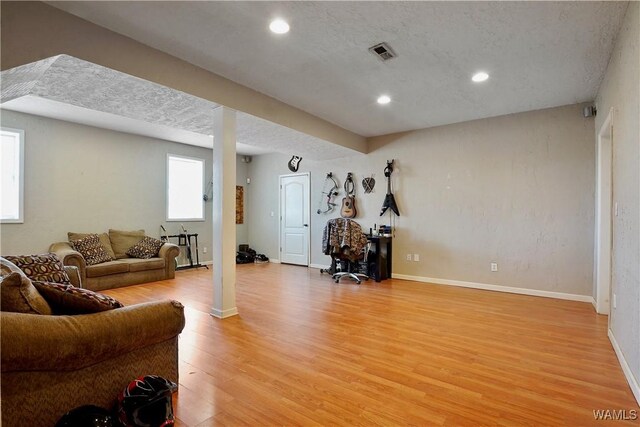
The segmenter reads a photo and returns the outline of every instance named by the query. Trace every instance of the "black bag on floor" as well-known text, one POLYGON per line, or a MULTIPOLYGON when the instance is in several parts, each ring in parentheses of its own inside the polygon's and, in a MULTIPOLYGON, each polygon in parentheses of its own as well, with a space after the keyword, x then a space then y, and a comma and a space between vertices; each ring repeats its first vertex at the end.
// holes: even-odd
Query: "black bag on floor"
POLYGON ((253 263, 255 259, 255 256, 248 252, 237 252, 236 259, 236 264, 240 264, 253 263))

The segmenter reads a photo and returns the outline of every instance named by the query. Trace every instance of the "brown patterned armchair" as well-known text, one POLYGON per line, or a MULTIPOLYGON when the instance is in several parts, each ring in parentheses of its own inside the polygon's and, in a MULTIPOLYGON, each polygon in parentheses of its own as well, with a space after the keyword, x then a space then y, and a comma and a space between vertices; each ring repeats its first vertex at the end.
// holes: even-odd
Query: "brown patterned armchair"
POLYGON ((53 426, 62 415, 75 407, 90 404, 111 408, 118 395, 130 381, 141 375, 156 374, 178 383, 178 336, 185 324, 183 307, 178 301, 158 301, 93 314, 62 316, 0 312, 1 348, 1 423, 4 427, 21 426, 53 426))

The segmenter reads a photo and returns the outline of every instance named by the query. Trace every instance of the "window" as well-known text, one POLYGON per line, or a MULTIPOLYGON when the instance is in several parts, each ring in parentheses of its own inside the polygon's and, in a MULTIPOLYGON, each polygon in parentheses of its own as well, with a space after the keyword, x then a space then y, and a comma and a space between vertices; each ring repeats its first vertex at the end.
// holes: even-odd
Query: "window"
POLYGON ((203 198, 204 190, 204 169, 205 161, 202 159, 191 158, 169 154, 167 158, 167 221, 191 221, 204 220, 204 202, 203 198))
POLYGON ((4 128, 1 128, 0 155, 0 222, 5 223, 23 223, 23 199, 24 177, 24 131, 15 129, 4 128))

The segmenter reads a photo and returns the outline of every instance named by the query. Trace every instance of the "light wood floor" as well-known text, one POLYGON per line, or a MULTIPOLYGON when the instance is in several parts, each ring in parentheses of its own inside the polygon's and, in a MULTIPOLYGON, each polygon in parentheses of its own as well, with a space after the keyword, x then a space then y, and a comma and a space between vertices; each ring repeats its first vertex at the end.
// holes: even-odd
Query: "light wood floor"
POLYGON ((240 315, 220 321, 208 315, 212 302, 211 270, 178 271, 176 279, 104 292, 128 304, 166 298, 179 299, 186 307, 187 324, 180 340, 180 389, 173 403, 179 426, 358 425, 535 426, 640 425, 639 421, 617 422, 595 421, 593 409, 638 410, 606 334, 607 317, 596 315, 591 304, 443 286, 397 280, 363 282, 360 286, 344 281, 338 285, 315 269, 274 264, 238 266, 237 303, 240 315))

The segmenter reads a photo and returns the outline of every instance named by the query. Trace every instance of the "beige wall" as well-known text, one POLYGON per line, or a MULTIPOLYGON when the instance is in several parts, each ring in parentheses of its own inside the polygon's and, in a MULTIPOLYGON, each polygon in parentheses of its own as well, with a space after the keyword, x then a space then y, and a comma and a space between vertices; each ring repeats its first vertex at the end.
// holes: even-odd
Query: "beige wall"
POLYGON ((640 33, 640 3, 631 1, 605 76, 596 99, 598 109, 595 130, 599 130, 610 111, 613 107, 613 200, 619 204, 618 216, 613 218, 612 291, 617 295, 617 309, 611 309, 611 329, 636 379, 636 384, 640 383, 640 51, 639 47, 640 33))
POLYGON ((0 67, 4 70, 61 54, 66 54, 182 91, 253 115, 337 144, 362 152, 366 150, 365 138, 289 105, 172 56, 40 2, 13 2, 1 1, 0 6, 1 10, 0 41, 0 67))
MULTIPOLYGON (((86 232, 106 232, 109 228, 122 229, 145 229, 149 236, 160 237, 160 223, 172 234, 179 232, 180 222, 166 222, 165 195, 166 154, 171 153, 206 159, 206 176, 212 176, 212 150, 35 116, 11 111, 1 110, 1 125, 25 130, 25 222, 21 224, 1 224, 1 254, 28 254, 45 252, 52 242, 66 240, 67 231, 86 232)), ((206 206, 206 222, 182 222, 188 231, 199 233, 200 260, 210 261, 212 236, 211 219, 211 201, 206 206), (202 253, 206 246, 208 254, 202 253)), ((237 172, 237 184, 246 186, 246 164, 238 161, 237 172)), ((245 224, 237 227, 237 242, 247 242, 246 212, 245 224)))
MULTIPOLYGON (((353 171, 357 181, 357 203, 361 214, 356 218, 366 230, 376 224, 389 224, 389 214, 380 219, 379 211, 386 192, 383 170, 387 159, 397 159, 392 185, 402 215, 395 220, 396 231, 393 265, 394 273, 422 277, 473 282, 592 296, 594 204, 594 120, 582 118, 581 105, 563 107, 510 115, 370 139, 370 154, 328 162, 302 161, 299 172, 311 171, 312 185, 311 263, 327 265, 331 260, 321 252, 321 234, 327 219, 338 215, 317 215, 316 211, 325 174, 330 171, 338 175, 341 186, 348 171, 353 171), (376 177, 376 186, 373 194, 363 194, 361 179, 372 174, 376 177), (420 262, 405 261, 406 253, 420 254, 420 262), (499 262, 499 272, 490 272, 491 261, 499 262)), ((273 258, 278 258, 278 175, 288 173, 286 155, 255 156, 248 173, 251 179, 249 241, 255 248, 273 258)))

